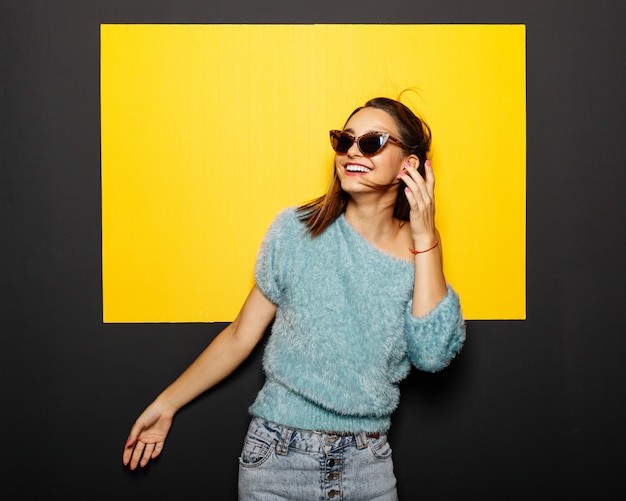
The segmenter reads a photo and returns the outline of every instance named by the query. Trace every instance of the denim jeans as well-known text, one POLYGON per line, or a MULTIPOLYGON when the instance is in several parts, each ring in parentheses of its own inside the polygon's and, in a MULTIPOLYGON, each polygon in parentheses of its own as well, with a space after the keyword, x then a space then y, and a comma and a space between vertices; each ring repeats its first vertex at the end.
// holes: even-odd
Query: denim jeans
POLYGON ((390 501, 397 501, 396 484, 390 447, 386 435, 382 434, 377 438, 367 437, 365 433, 345 436, 336 434, 295 429, 268 422, 258 418, 253 418, 248 429, 239 461, 239 501, 246 501, 390 501))

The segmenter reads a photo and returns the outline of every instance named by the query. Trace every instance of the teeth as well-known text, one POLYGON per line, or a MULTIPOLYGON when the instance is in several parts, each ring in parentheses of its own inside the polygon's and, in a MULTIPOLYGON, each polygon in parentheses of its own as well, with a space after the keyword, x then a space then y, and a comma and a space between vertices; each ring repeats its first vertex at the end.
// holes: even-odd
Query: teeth
POLYGON ((361 172, 366 173, 372 170, 362 165, 355 165, 349 164, 351 165, 346 165, 345 167, 348 172, 361 172))

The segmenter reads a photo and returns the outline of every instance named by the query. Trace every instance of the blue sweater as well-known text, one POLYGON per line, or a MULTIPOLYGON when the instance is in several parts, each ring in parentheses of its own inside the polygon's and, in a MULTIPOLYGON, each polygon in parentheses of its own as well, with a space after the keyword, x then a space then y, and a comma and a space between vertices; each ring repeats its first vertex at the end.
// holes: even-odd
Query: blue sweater
POLYGON ((419 369, 433 372, 445 367, 461 348, 465 338, 465 328, 457 294, 448 286, 447 296, 425 317, 417 318, 411 314, 414 277, 414 263, 385 254, 373 246, 348 224, 343 214, 319 236, 311 239, 294 209, 282 210, 273 221, 261 245, 255 269, 256 283, 264 295, 277 306, 277 314, 262 358, 266 380, 250 410, 251 414, 279 424, 302 429, 347 432, 386 432, 390 426, 390 416, 399 403, 399 383, 408 373, 412 364, 419 369))

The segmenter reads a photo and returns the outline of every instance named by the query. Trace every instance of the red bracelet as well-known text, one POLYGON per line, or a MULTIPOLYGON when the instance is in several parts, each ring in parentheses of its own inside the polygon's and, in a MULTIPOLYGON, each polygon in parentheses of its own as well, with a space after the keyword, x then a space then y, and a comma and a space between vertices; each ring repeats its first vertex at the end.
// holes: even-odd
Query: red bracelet
POLYGON ((429 251, 433 249, 439 245, 439 241, 437 240, 430 248, 423 250, 420 251, 410 248, 409 249, 410 252, 415 255, 428 252, 429 251))

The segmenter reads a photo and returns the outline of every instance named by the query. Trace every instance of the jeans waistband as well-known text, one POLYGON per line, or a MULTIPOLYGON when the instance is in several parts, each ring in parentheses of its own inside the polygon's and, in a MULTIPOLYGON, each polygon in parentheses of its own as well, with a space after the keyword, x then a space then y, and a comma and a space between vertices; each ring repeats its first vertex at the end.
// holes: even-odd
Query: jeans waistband
POLYGON ((351 444, 355 445, 359 449, 363 449, 367 447, 370 440, 378 440, 383 434, 376 432, 343 432, 324 430, 308 430, 290 427, 267 421, 258 417, 254 417, 251 424, 251 431, 256 434, 260 434, 269 438, 273 436, 273 440, 276 445, 275 452, 282 455, 286 454, 290 446, 298 448, 305 448, 308 450, 322 448, 325 446, 333 448, 345 446, 351 444))
MULTIPOLYGON (((327 435, 343 437, 355 437, 361 433, 349 432, 341 432, 322 430, 321 431, 315 430, 311 430, 311 433, 327 435)), ((378 439, 382 435, 378 432, 360 432, 364 433, 366 438, 378 439)))

